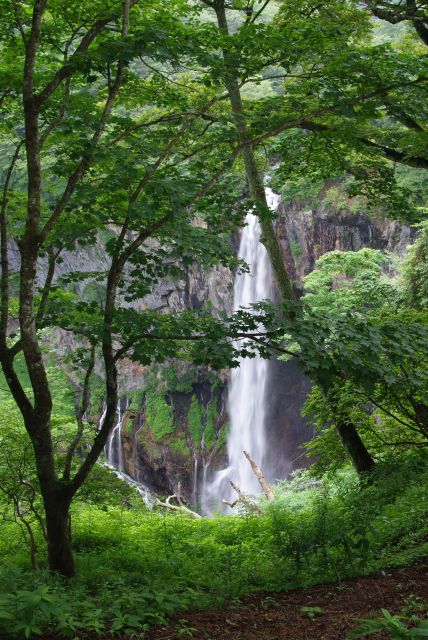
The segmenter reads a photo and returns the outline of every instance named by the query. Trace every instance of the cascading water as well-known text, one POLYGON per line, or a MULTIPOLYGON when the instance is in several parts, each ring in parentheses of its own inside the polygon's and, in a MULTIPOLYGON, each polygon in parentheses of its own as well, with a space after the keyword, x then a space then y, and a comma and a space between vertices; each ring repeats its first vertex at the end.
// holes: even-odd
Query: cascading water
POLYGON ((108 463, 119 470, 123 470, 124 467, 123 462, 123 452, 121 432, 126 413, 129 406, 129 401, 127 397, 125 400, 125 405, 122 409, 122 402, 119 400, 118 407, 118 420, 110 436, 106 449, 106 456, 108 463))
MULTIPOLYGON (((140 481, 141 473, 138 458, 138 431, 142 428, 141 424, 135 434, 136 460, 136 473, 137 477, 133 478, 124 472, 122 438, 122 428, 129 405, 129 399, 126 398, 123 405, 121 401, 118 402, 117 413, 117 421, 115 426, 111 433, 104 451, 106 460, 104 464, 113 471, 115 472, 116 476, 134 488, 141 496, 148 509, 154 507, 155 499, 149 489, 140 481)), ((107 412, 106 406, 104 406, 98 425, 99 430, 102 426, 107 412)))
MULTIPOLYGON (((240 366, 232 371, 229 389, 229 413, 231 425, 227 446, 228 456, 228 467, 216 473, 212 481, 206 485, 204 498, 205 509, 209 514, 222 499, 230 500, 236 498, 229 481, 234 481, 244 493, 257 494, 262 490, 248 462, 243 454, 243 450, 247 450, 265 471, 269 472, 269 458, 267 449, 265 425, 266 383, 268 361, 259 357, 251 359, 243 357, 240 361, 240 366)), ((240 243, 239 256, 250 266, 250 273, 242 273, 237 275, 234 286, 234 311, 272 297, 272 271, 267 251, 260 241, 261 231, 257 216, 248 212, 240 243)), ((275 211, 279 203, 279 196, 267 187, 266 195, 269 208, 275 211)))

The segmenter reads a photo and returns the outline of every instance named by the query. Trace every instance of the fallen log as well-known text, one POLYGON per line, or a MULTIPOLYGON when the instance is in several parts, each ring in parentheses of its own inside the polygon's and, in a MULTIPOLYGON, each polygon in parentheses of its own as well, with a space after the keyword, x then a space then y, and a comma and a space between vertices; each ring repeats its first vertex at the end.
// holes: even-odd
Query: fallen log
POLYGON ((157 498, 155 504, 157 506, 180 512, 186 515, 195 519, 200 519, 203 517, 201 515, 185 506, 182 499, 181 494, 180 485, 179 483, 176 493, 170 496, 163 502, 157 498), (171 504, 171 501, 175 499, 177 501, 178 505, 171 504))

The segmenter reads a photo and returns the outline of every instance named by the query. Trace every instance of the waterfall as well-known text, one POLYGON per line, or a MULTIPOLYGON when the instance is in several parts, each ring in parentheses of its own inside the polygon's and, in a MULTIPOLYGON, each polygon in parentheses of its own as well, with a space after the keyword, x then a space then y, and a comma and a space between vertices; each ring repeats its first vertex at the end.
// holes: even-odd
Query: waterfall
POLYGON ((118 419, 116 425, 111 433, 106 449, 106 457, 109 464, 120 470, 124 470, 123 457, 123 451, 121 433, 123 424, 129 404, 128 398, 126 398, 124 407, 122 410, 122 404, 120 399, 118 403, 118 419))
MULTIPOLYGON (((113 471, 117 477, 132 487, 139 493, 148 509, 152 509, 155 503, 155 498, 147 486, 140 481, 141 475, 141 470, 139 466, 139 460, 136 466, 136 473, 137 477, 133 478, 124 472, 123 455, 123 451, 121 433, 124 420, 130 403, 126 397, 123 409, 121 400, 119 400, 117 410, 117 421, 115 426, 104 449, 105 459, 104 465, 113 471)), ((135 434, 135 450, 136 462, 138 459, 138 433, 144 425, 140 425, 135 434)), ((105 419, 107 411, 106 405, 104 405, 102 414, 98 423, 98 429, 101 429, 105 419)))
MULTIPOLYGON (((213 505, 219 504, 222 499, 230 500, 236 498, 228 480, 233 480, 245 493, 256 494, 261 492, 260 485, 243 453, 244 448, 249 452, 264 471, 269 472, 269 454, 267 447, 265 425, 266 384, 268 361, 259 357, 251 359, 242 357, 239 367, 234 369, 231 374, 228 398, 230 422, 230 431, 227 444, 228 460, 227 468, 216 473, 212 481, 207 484, 205 492, 205 509, 209 514, 212 510, 213 505)), ((272 286, 273 278, 269 257, 266 250, 260 241, 261 230, 257 217, 249 212, 246 217, 246 225, 243 230, 239 250, 239 258, 243 259, 250 267, 250 273, 241 273, 236 276, 234 287, 234 311, 273 296, 272 286)), ((279 196, 267 188, 266 193, 268 205, 271 210, 276 210, 279 203, 279 196)))

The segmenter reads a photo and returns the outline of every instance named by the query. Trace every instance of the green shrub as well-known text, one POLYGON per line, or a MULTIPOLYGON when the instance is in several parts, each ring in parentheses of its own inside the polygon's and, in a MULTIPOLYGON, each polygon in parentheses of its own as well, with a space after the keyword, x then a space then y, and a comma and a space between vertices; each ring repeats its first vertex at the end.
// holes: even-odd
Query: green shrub
POLYGON ((392 640, 417 640, 422 637, 428 637, 428 620, 421 621, 415 626, 409 626, 409 623, 413 623, 419 619, 417 616, 409 618, 396 615, 392 615, 386 610, 382 608, 382 616, 374 619, 365 619, 361 620, 362 624, 348 635, 348 640, 353 640, 359 638, 376 636, 381 632, 387 632, 392 640))

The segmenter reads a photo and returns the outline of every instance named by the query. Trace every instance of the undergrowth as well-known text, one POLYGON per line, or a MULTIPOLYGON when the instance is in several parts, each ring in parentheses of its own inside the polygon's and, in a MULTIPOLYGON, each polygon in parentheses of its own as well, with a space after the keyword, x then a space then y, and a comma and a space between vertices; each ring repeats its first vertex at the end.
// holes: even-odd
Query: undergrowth
POLYGON ((28 569, 26 556, 11 544, 14 530, 4 524, 0 549, 3 559, 0 575, 0 632, 20 637, 53 630, 73 639, 83 630, 107 635, 110 631, 129 635, 142 635, 147 624, 164 623, 169 613, 215 606, 236 601, 246 593, 256 590, 285 590, 367 573, 388 566, 407 563, 427 552, 428 468, 422 454, 412 453, 398 463, 380 463, 374 481, 361 486, 355 474, 349 469, 316 483, 305 473, 275 487, 275 501, 262 503, 262 515, 219 516, 198 521, 164 512, 150 512, 128 500, 123 505, 76 504, 72 515, 73 541, 77 565, 77 576, 68 583, 43 571, 36 573, 28 569))

